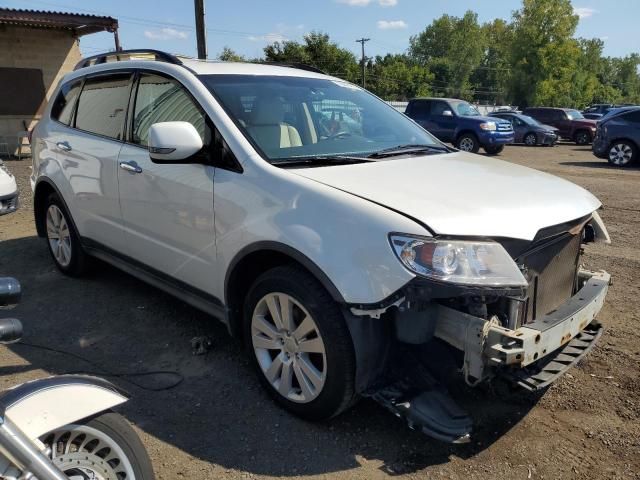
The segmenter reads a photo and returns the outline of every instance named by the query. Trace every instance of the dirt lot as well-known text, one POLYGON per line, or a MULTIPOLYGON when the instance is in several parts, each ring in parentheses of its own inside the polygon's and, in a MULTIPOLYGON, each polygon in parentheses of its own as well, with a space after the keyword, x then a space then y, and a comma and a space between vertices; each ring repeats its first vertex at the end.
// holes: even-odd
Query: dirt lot
MULTIPOLYGON (((589 268, 609 270, 615 281, 600 317, 607 329, 601 341, 585 362, 550 388, 541 398, 508 395, 482 387, 466 395, 477 425, 472 444, 461 446, 444 445, 407 429, 405 425, 368 399, 329 423, 311 424, 292 417, 275 406, 261 389, 242 352, 222 326, 196 310, 108 266, 100 266, 88 279, 66 279, 54 267, 43 242, 35 236, 28 182, 29 161, 7 163, 20 180, 23 210, 0 219, 0 274, 19 277, 24 289, 23 303, 14 312, 26 325, 25 341, 80 354, 112 372, 156 370, 177 370, 186 380, 175 389, 152 393, 115 378, 111 379, 128 390, 134 398, 121 410, 137 427, 151 455, 158 478, 345 478, 374 479, 395 476, 402 478, 495 478, 499 479, 640 478, 640 205, 640 169, 616 170, 592 156, 588 149, 567 144, 553 148, 507 147, 501 158, 559 175, 588 188, 604 202, 603 216, 613 239, 613 245, 589 247, 583 261, 589 268), (203 334, 213 339, 213 349, 206 356, 192 356, 190 339, 203 334)), ((0 348, 1 388, 49 374, 82 370, 94 372, 96 368, 66 356, 21 345, 0 348)), ((168 378, 137 379, 147 385, 159 385, 168 378)))

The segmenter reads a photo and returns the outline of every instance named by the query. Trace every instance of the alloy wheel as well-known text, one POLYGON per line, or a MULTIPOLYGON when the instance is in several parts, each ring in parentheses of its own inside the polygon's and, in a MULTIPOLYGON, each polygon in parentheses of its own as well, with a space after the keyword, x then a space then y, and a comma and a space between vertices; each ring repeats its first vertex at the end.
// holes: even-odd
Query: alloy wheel
POLYGON ((72 480, 136 480, 133 467, 129 459, 114 439, 98 429, 85 425, 69 425, 44 436, 41 440, 47 448, 50 460, 72 480))
POLYGON ((580 145, 584 145, 588 143, 589 143, 589 137, 587 133, 585 132, 581 132, 576 135, 576 143, 580 145))
POLYGON ((72 256, 71 236, 68 224, 60 208, 57 205, 53 204, 48 207, 46 218, 46 222, 47 238, 52 252, 56 260, 62 267, 66 267, 70 264, 72 256))
POLYGON ((472 139, 468 137, 464 137, 459 143, 459 149, 463 151, 470 152, 474 150, 475 145, 473 139, 472 139))
POLYGON ((536 136, 533 134, 528 134, 525 138, 525 144, 529 146, 533 146, 536 145, 537 141, 536 140, 536 136))
POLYGON ((299 403, 308 403, 320 396, 326 380, 327 364, 325 346, 316 323, 305 307, 291 296, 283 293, 269 293, 258 302, 254 310, 251 321, 251 338, 256 358, 266 379, 279 394, 291 401, 299 403))
POLYGON ((623 166, 628 164, 632 159, 633 155, 633 151, 631 147, 624 143, 618 143, 613 145, 610 149, 609 154, 609 160, 614 164, 619 166, 623 166))

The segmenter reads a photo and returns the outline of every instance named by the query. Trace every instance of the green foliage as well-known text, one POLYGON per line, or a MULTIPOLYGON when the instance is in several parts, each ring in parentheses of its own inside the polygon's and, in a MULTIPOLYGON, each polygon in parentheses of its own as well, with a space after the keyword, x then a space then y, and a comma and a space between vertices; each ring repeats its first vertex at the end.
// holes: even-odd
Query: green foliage
POLYGON ((237 53, 233 50, 227 46, 225 46, 222 51, 218 54, 216 58, 221 61, 236 62, 243 62, 247 61, 245 57, 237 53))
MULTIPOLYGON (((385 100, 404 100, 418 96, 450 96, 494 104, 562 106, 581 108, 593 103, 640 103, 640 54, 635 53, 622 58, 604 57, 602 40, 574 38, 579 19, 575 14, 570 0, 523 0, 522 7, 513 13, 511 22, 499 19, 481 25, 475 12, 469 11, 462 17, 444 15, 436 19, 420 33, 412 37, 406 54, 389 54, 368 59, 366 66, 367 88, 385 100)), ((288 63, 302 63, 314 66, 332 75, 357 83, 362 82, 360 60, 350 51, 331 41, 328 34, 313 32, 304 37, 304 42, 288 41, 276 42, 264 48, 265 61, 288 63)), ((217 58, 230 61, 244 61, 242 57, 226 47, 217 58)))

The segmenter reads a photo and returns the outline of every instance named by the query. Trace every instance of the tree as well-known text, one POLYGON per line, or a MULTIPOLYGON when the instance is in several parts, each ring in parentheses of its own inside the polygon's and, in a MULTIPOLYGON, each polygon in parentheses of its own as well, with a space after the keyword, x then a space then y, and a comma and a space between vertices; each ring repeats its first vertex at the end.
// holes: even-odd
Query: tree
POLYGON ((513 30, 507 22, 501 19, 496 19, 492 22, 486 23, 481 27, 484 45, 483 57, 479 65, 471 77, 476 99, 488 100, 499 105, 508 102, 508 93, 511 76, 510 48, 513 38, 513 30))
POLYGON ((431 91, 430 86, 433 76, 427 68, 412 61, 405 55, 394 55, 388 54, 383 57, 377 56, 373 62, 370 61, 367 67, 367 86, 373 93, 386 100, 396 100, 403 101, 414 97, 430 95, 431 91))
POLYGON ((574 14, 570 0, 523 0, 523 8, 513 13, 513 41, 511 45, 512 72, 511 91, 510 95, 514 103, 521 106, 536 105, 563 106, 570 105, 575 101, 572 97, 572 82, 580 51, 579 43, 573 38, 578 22, 578 16, 574 14))
POLYGON ((245 62, 247 58, 237 53, 229 47, 225 46, 222 51, 217 55, 217 59, 221 61, 236 62, 245 62))
POLYGON ((468 10, 462 18, 444 15, 434 21, 421 33, 410 38, 409 56, 412 60, 429 69, 434 75, 434 89, 443 94, 466 98, 473 98, 473 91, 471 87, 470 78, 475 69, 479 66, 483 58, 484 44, 483 34, 477 18, 477 14, 468 10))
POLYGON ((329 74, 355 82, 359 77, 359 66, 353 53, 340 47, 335 43, 330 41, 329 35, 319 32, 312 32, 304 36, 304 44, 293 41, 276 42, 264 48, 265 60, 273 62, 286 63, 301 63, 315 67, 329 74))

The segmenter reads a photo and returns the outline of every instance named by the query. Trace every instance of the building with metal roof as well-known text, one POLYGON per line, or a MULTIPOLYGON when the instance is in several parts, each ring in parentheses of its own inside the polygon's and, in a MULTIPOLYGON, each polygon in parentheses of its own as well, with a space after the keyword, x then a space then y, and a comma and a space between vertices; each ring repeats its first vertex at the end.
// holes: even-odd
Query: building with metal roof
POLYGON ((60 79, 67 73, 71 71, 81 58, 79 43, 81 36, 98 32, 108 32, 114 34, 114 49, 119 50, 118 27, 118 20, 111 17, 50 11, 4 8, 0 8, 0 151, 16 152, 19 143, 24 141, 24 133, 38 120, 45 105, 60 79))

